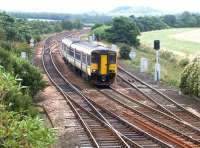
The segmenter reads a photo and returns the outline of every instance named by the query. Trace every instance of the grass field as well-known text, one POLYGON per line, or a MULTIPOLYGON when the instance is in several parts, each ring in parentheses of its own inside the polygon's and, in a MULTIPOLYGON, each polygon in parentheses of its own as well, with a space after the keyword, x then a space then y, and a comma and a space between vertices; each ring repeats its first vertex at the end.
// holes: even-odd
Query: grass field
POLYGON ((200 54, 200 28, 183 28, 177 29, 167 29, 163 30, 153 31, 142 33, 141 37, 140 38, 142 46, 137 49, 137 55, 135 59, 133 60, 124 60, 123 62, 135 69, 140 69, 140 58, 144 57, 148 59, 148 73, 153 76, 154 75, 155 59, 155 51, 153 48, 153 41, 158 38, 161 42, 161 53, 160 57, 161 69, 161 81, 165 82, 170 85, 178 87, 179 86, 181 74, 184 68, 184 67, 180 65, 181 58, 182 59, 183 59, 187 58, 191 60, 192 59, 198 54, 200 54), (173 54, 169 53, 171 52, 175 53, 173 54))
POLYGON ((185 56, 192 56, 192 57, 198 54, 200 54, 200 28, 176 28, 174 29, 167 29, 163 30, 153 31, 142 33, 140 37, 141 43, 143 45, 145 45, 152 48, 153 46, 153 42, 155 39, 159 39, 161 42, 161 49, 164 50, 171 51, 177 54, 185 56))

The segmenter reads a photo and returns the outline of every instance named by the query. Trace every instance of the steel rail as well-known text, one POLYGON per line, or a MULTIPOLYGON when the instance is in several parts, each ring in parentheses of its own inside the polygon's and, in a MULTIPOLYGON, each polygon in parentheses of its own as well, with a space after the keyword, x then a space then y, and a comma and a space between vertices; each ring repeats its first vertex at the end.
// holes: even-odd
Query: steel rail
MULTIPOLYGON (((75 114, 78 118, 83 126, 88 135, 91 139, 93 144, 94 144, 95 147, 100 148, 100 147, 97 142, 93 135, 91 130, 88 126, 84 121, 83 119, 75 108, 71 102, 68 98, 66 98, 68 101, 68 103, 72 109, 75 113, 75 114)), ((51 77, 48 71, 47 70, 44 60, 44 54, 46 53, 44 53, 46 49, 44 48, 46 48, 45 45, 42 53, 42 61, 44 69, 50 80, 61 93, 62 94, 64 95, 64 92, 63 91, 56 83, 51 77)))
POLYGON ((52 54, 50 54, 52 61, 53 64, 56 70, 65 82, 80 95, 90 106, 100 117, 101 118, 108 124, 110 129, 114 132, 123 143, 126 147, 130 148, 129 144, 127 144, 127 143, 121 136, 112 126, 102 114, 98 111, 88 99, 89 98, 85 97, 83 93, 71 83, 66 79, 58 69, 56 65, 53 61, 53 59, 52 54))
POLYGON ((194 117, 200 120, 200 117, 196 115, 189 111, 179 104, 169 97, 163 93, 156 89, 140 79, 129 72, 125 70, 125 69, 120 66, 118 66, 119 70, 123 71, 125 73, 134 79, 146 86, 150 89, 152 90, 161 96, 166 99, 170 102, 177 106, 179 108, 185 111, 194 117))
MULTIPOLYGON (((172 127, 169 126, 164 123, 162 123, 156 119, 154 119, 151 117, 135 109, 129 105, 124 103, 121 101, 116 99, 112 96, 109 95, 103 91, 99 91, 102 93, 106 96, 113 100, 124 107, 140 115, 154 123, 160 126, 165 128, 166 129, 167 129, 172 132, 177 133, 177 135, 178 135, 196 144, 200 144, 200 141, 197 140, 187 135, 185 135, 185 134, 178 131, 172 127)), ((117 93, 131 101, 137 104, 147 108, 148 109, 153 110, 151 111, 156 112, 164 116, 169 119, 173 120, 175 122, 179 123, 180 125, 184 125, 184 127, 187 127, 196 133, 196 132, 200 134, 199 128, 198 130, 196 127, 194 127, 187 123, 183 122, 180 121, 175 118, 170 116, 167 114, 154 109, 150 107, 135 100, 133 100, 128 96, 122 93, 117 91, 118 90, 113 89, 113 91, 117 93)))
MULTIPOLYGON (((149 136, 153 139, 153 140, 158 142, 166 147, 172 147, 167 144, 152 136, 151 137, 148 133, 144 133, 149 136)), ((117 130, 116 132, 120 135, 126 140, 129 142, 132 142, 132 144, 134 144, 136 147, 135 143, 125 136, 121 133, 120 134, 117 130)), ((57 69, 61 76, 63 76, 63 77, 67 82, 65 83, 72 83, 68 81, 58 69, 58 68, 55 63, 54 61, 55 67, 57 69)), ((88 110, 86 110, 78 104, 72 99, 71 101, 84 110, 86 111, 88 110)), ((106 124, 108 126, 109 126, 111 125, 105 122, 103 123, 106 124)), ((91 99, 88 99, 84 94, 84 98, 85 96, 91 103, 91 99)), ((131 125, 132 128, 134 128, 136 127, 131 125)), ((121 118, 119 117, 114 117, 119 119, 121 118)), ((93 116, 97 116, 95 115, 91 113, 93 116)), ((143 131, 142 131, 143 133, 145 132, 143 131)), ((93 101, 92 104, 94 103, 93 101)), ((82 92, 81 93, 82 95, 82 92)), ((129 125, 130 127, 130 124, 129 125)))

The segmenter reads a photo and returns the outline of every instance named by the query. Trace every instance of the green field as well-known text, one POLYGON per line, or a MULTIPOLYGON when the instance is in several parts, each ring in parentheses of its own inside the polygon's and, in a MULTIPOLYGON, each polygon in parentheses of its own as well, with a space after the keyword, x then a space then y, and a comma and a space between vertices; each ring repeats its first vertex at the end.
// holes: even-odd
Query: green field
POLYGON ((173 29, 167 29, 155 31, 146 32, 141 34, 140 38, 141 42, 141 44, 152 48, 153 46, 153 42, 155 39, 159 39, 161 42, 161 49, 164 50, 171 51, 177 54, 187 56, 192 56, 192 57, 198 54, 200 54, 200 28, 177 28, 173 29))
POLYGON ((160 55, 161 71, 161 81, 165 82, 171 86, 175 86, 178 87, 180 82, 180 77, 184 67, 180 64, 182 59, 189 58, 187 59, 192 59, 198 54, 200 54, 200 28, 179 28, 181 29, 175 28, 177 29, 169 29, 154 31, 146 32, 141 34, 140 38, 142 46, 137 49, 137 55, 135 59, 133 60, 123 60, 123 62, 131 67, 131 68, 139 70, 140 68, 140 58, 144 57, 148 59, 149 67, 147 73, 153 76, 154 75, 155 59, 155 50, 153 50, 153 41, 158 38, 161 42, 161 51, 160 55), (175 53, 173 54, 169 53, 171 52, 175 53))

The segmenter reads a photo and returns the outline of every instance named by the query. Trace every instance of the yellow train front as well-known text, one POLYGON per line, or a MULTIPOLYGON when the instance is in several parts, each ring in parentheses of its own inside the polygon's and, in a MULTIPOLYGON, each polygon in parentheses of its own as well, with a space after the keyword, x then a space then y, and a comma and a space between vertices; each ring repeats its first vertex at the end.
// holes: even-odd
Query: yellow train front
POLYGON ((116 51, 110 49, 103 46, 94 44, 86 41, 82 41, 78 39, 72 39, 68 38, 62 40, 62 44, 61 53, 66 61, 80 71, 82 74, 87 76, 92 83, 99 86, 101 85, 108 86, 114 82, 116 76, 117 70, 117 55, 116 51))
POLYGON ((99 85, 109 85, 113 83, 115 79, 117 67, 116 62, 116 52, 111 50, 99 49, 98 50, 94 50, 91 55, 91 79, 94 84, 99 85))

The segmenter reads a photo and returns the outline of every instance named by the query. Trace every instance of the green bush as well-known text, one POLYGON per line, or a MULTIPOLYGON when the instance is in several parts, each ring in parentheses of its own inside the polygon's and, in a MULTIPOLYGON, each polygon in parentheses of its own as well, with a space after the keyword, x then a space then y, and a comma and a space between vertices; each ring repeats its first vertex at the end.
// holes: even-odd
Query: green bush
POLYGON ((179 66, 184 67, 188 65, 189 63, 189 59, 187 58, 183 58, 185 59, 181 59, 179 62, 179 66))
POLYGON ((37 41, 35 42, 40 42, 41 40, 41 36, 38 35, 33 38, 37 41))
POLYGON ((186 94, 193 95, 199 97, 200 97, 200 56, 197 56, 191 63, 186 66, 181 76, 180 88, 183 93, 186 94))
POLYGON ((1 102, 6 105, 8 110, 18 111, 20 112, 25 110, 29 110, 29 109, 32 105, 32 98, 26 93, 26 88, 21 85, 20 82, 22 80, 13 77, 11 74, 7 73, 6 74, 2 68, 0 70, 0 97, 1 102), (22 93, 22 89, 24 89, 24 93, 22 93))
POLYGON ((131 50, 131 47, 129 45, 125 44, 121 44, 120 46, 120 50, 119 54, 120 52, 120 57, 123 59, 129 59, 129 54, 131 50))
POLYGON ((45 86, 45 81, 43 81, 43 78, 39 69, 36 68, 32 65, 26 61, 19 58, 9 52, 4 50, 5 49, 0 49, 0 56, 1 54, 0 61, 0 65, 2 65, 5 69, 7 71, 11 72, 16 76, 20 77, 22 80, 21 84, 28 87, 29 93, 32 97, 33 96, 38 93, 38 91, 42 90, 45 86))
POLYGON ((92 33, 91 31, 90 35, 95 34, 96 38, 98 41, 103 40, 107 39, 106 38, 106 30, 110 28, 111 26, 106 25, 102 25, 92 30, 92 33))
POLYGON ((1 111, 0 118, 0 147, 3 148, 16 148, 20 147, 33 148, 47 148, 54 142, 55 136, 54 131, 44 126, 43 122, 37 117, 33 118, 29 116, 24 116, 22 117, 19 113, 6 111, 4 106, 0 104, 0 113, 1 111))

